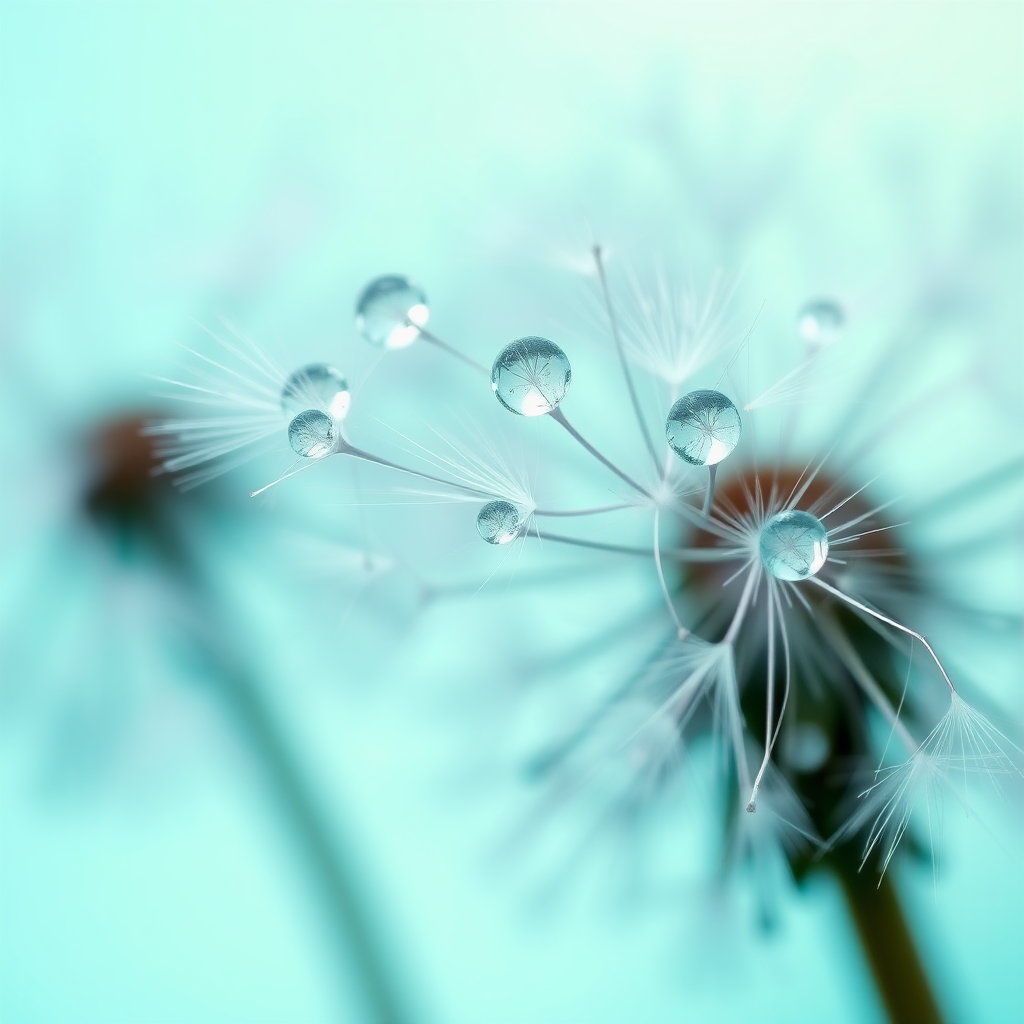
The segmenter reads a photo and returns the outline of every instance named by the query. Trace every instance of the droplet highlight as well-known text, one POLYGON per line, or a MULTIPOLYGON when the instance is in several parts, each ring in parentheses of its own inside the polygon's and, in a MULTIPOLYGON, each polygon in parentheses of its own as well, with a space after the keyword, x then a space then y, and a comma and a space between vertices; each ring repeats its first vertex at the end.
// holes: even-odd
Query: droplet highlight
POLYGON ((805 305, 798 315, 797 322, 798 332, 801 338, 812 348, 825 348, 835 343, 841 335, 845 324, 845 315, 841 307, 833 300, 815 300, 805 305))
POLYGON ((829 547, 827 533, 823 524, 816 516, 803 511, 791 510, 777 513, 767 520, 761 530, 759 546, 762 562, 767 572, 779 579, 790 581, 797 581, 809 578, 819 571, 826 561, 829 547))
POLYGON ((347 382, 339 370, 326 364, 317 363, 308 365, 294 372, 287 380, 282 390, 281 399, 282 409, 287 413, 293 415, 308 409, 317 409, 328 414, 335 421, 343 420, 349 411, 351 400, 351 395, 347 382))
POLYGON ((297 415, 291 420, 288 430, 289 444, 298 455, 306 458, 317 459, 329 454, 334 448, 336 437, 335 421, 327 414, 317 409, 307 409, 297 415))
POLYGON ((698 390, 689 393, 675 402, 670 411, 666 423, 666 438, 673 451, 686 462, 695 466, 708 466, 717 464, 730 455, 739 442, 741 431, 740 414, 732 401, 722 393, 714 390, 698 390))
POLYGON ((565 353, 547 338, 530 336, 518 339, 506 346, 494 361, 491 377, 493 390, 500 403, 508 410, 518 415, 533 417, 549 413, 557 407, 564 397, 571 381, 571 368, 565 353))
POLYGON ((357 302, 355 323, 358 330, 367 341, 376 346, 395 349, 408 346, 419 336, 420 328, 427 323, 429 312, 425 293, 407 277, 400 275, 384 275, 373 280, 364 289, 357 302))
POLYGON ((496 500, 487 503, 479 511, 476 521, 477 529, 483 540, 492 545, 503 545, 513 541, 518 537, 523 525, 523 520, 517 507, 508 501, 496 500))

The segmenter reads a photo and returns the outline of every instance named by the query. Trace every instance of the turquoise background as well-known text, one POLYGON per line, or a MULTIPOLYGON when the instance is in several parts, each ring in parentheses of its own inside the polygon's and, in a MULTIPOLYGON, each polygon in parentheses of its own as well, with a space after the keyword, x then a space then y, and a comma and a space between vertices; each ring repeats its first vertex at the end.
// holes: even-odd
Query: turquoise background
MULTIPOLYGON (((908 303, 932 302, 944 327, 916 366, 921 379, 969 368, 983 398, 932 410, 939 424, 879 453, 920 501, 1020 450, 1023 20, 1021 4, 4 4, 0 8, 0 258, 2 293, 4 710, 0 741, 0 1017, 5 1023, 365 1020, 359 990, 334 947, 302 857, 266 795, 259 767, 196 668, 161 627, 159 589, 143 575, 120 581, 74 516, 87 469, 75 439, 107 416, 151 405, 149 374, 173 374, 179 351, 223 312, 285 362, 330 357, 361 381, 375 361, 350 323, 355 294, 373 274, 400 269, 425 282, 437 330, 486 362, 505 338, 533 332, 571 338, 580 416, 594 424, 618 388, 608 350, 588 345, 587 294, 570 272, 595 232, 626 254, 665 254, 706 278, 719 265, 743 274, 738 317, 770 303, 762 362, 793 352, 785 326, 806 295, 836 292, 849 302, 866 352, 876 352, 908 303), (82 720, 96 742, 79 751, 82 720)), ((350 856, 414 1021, 854 1021, 882 1018, 838 893, 820 879, 798 893, 782 881, 780 927, 760 933, 749 885, 716 896, 705 883, 718 855, 713 797, 653 822, 644 864, 609 842, 587 842, 581 815, 560 812, 537 836, 527 827, 539 798, 519 770, 528 751, 589 702, 597 679, 626 676, 650 648, 650 634, 629 634, 600 659, 559 662, 560 685, 528 685, 517 647, 541 664, 645 608, 650 574, 629 570, 579 579, 564 562, 544 587, 472 592, 493 568, 461 510, 374 510, 376 539, 427 578, 470 587, 465 597, 423 604, 408 574, 323 590, 299 572, 303 537, 359 546, 360 527, 340 474, 325 465, 261 504, 239 502, 198 534, 237 632, 329 822, 350 856)), ((981 827, 952 808, 943 828, 941 871, 909 866, 899 880, 941 998, 955 1021, 1024 1020, 1024 922, 1019 793, 980 807, 981 827)), ((373 372, 352 426, 383 447, 389 431, 495 410, 418 346, 373 372)), ((1014 729, 1024 717, 1017 635, 993 641, 964 627, 952 654, 1014 729)), ((1008 547, 953 575, 970 600, 1020 614, 1019 497, 990 511, 1008 547)), ((282 467, 270 459, 230 479, 239 497, 282 467)), ((609 431, 600 441, 618 458, 634 443, 609 431)), ((561 482, 583 491, 587 472, 561 482)))

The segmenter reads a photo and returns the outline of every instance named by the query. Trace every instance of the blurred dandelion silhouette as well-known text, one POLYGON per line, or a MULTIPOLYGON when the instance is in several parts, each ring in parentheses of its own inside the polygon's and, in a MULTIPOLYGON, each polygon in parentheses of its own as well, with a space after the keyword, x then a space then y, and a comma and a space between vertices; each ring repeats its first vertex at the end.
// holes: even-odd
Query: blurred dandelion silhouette
MULTIPOLYGON (((603 405, 572 400, 586 388, 560 344, 540 335, 515 338, 495 354, 490 371, 472 352, 427 330, 427 294, 403 275, 387 275, 369 282, 356 304, 356 326, 367 342, 387 350, 429 344, 459 374, 460 386, 482 393, 488 376, 497 414, 554 423, 576 443, 584 477, 593 466, 597 501, 580 507, 557 496, 564 467, 548 475, 543 502, 524 459, 500 460, 487 439, 492 421, 476 422, 473 442, 454 442, 425 420, 444 446, 436 449, 407 433, 401 461, 354 445, 347 432, 367 414, 339 368, 317 363, 284 375, 233 328, 219 355, 201 357, 199 385, 181 379, 176 396, 211 411, 149 426, 164 454, 164 468, 189 484, 235 465, 255 443, 271 439, 297 457, 276 479, 251 491, 254 496, 335 455, 391 472, 390 498, 411 503, 404 534, 416 536, 419 503, 476 505, 476 533, 504 553, 480 583, 487 583, 515 548, 574 549, 590 565, 626 559, 648 564, 648 585, 660 595, 662 634, 647 668, 604 694, 576 726, 552 730, 552 742, 532 759, 531 774, 569 802, 594 789, 608 816, 651 801, 707 736, 729 791, 725 833, 730 860, 769 860, 782 853, 797 879, 814 870, 830 870, 843 887, 880 995, 894 1020, 924 1022, 942 1018, 888 872, 903 839, 936 851, 939 810, 950 801, 970 808, 976 782, 1023 779, 1020 748, 966 697, 979 681, 948 668, 941 649, 916 626, 922 607, 952 601, 931 579, 944 551, 914 537, 914 520, 940 518, 955 507, 982 505, 992 491, 1020 491, 1024 463, 1018 439, 1004 438, 983 471, 916 503, 870 467, 915 458, 906 432, 932 428, 926 392, 908 401, 900 390, 936 326, 917 311, 871 362, 847 337, 857 328, 839 302, 819 296, 795 311, 781 351, 796 353, 792 366, 758 359, 764 309, 743 334, 729 326, 729 300, 716 279, 706 298, 672 286, 663 273, 647 292, 634 272, 609 268, 601 245, 593 246, 591 282, 620 378, 620 397, 603 405), (631 447, 628 464, 589 440, 596 411, 602 436, 617 435, 616 452, 631 447)), ((532 437, 542 456, 557 428, 539 422, 532 437)), ((1009 520, 985 541, 1011 541, 1009 520)))
MULTIPOLYGON (((5 743, 1 1016, 16 1019, 335 1019, 463 1020, 999 1020, 1020 1017, 1019 859, 1021 787, 1022 300, 1020 10, 945 4, 928 22, 901 5, 606 5, 591 19, 573 5, 263 5, 240 22, 232 5, 47 8, 7 4, 1 14, 2 220, 5 508, 2 636, 5 725, 23 700, 37 708, 63 783, 112 767, 137 786, 176 739, 196 771, 195 720, 220 728, 258 786, 205 772, 201 803, 224 782, 213 820, 146 801, 173 835, 151 862, 134 818, 97 857, 90 842, 98 814, 55 815, 26 784, 17 742, 5 743), (401 911, 391 916, 364 883, 379 876, 401 911), (190 315, 210 331, 185 336, 190 315)), ((30 733, 22 746, 32 773, 40 746, 30 733)))

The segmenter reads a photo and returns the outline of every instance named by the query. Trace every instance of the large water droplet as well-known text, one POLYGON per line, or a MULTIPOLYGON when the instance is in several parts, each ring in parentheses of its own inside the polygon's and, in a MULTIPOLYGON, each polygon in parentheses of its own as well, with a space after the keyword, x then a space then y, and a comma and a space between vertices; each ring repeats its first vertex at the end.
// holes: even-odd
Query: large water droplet
POLYGON ((496 500, 487 503, 481 508, 476 521, 478 531, 481 537, 490 544, 501 545, 509 543, 517 538, 523 526, 523 520, 517 507, 511 503, 503 500, 496 500))
POLYGON ((692 466, 709 466, 722 462, 735 448, 741 435, 741 422, 738 410, 729 398, 716 390, 696 390, 682 397, 672 406, 666 422, 666 439, 677 455, 692 466))
POLYGON ((790 581, 802 580, 816 574, 825 563, 829 548, 826 528, 816 516, 803 511, 791 510, 777 513, 769 518, 761 529, 759 546, 761 558, 766 571, 780 579, 790 581))
POLYGON ((426 296, 420 288, 406 277, 399 275, 384 275, 373 280, 366 286, 358 300, 356 310, 356 326, 365 339, 372 344, 389 348, 405 347, 414 341, 429 318, 426 296))
POLYGON ((556 408, 565 396, 571 380, 571 368, 565 353, 548 339, 530 336, 518 339, 506 346, 494 361, 491 375, 493 391, 503 406, 513 413, 529 417, 547 414, 556 408))
POLYGON ((318 363, 305 366, 291 374, 283 387, 281 397, 282 407, 285 412, 294 415, 307 409, 320 409, 338 422, 346 416, 351 403, 351 395, 346 380, 338 370, 326 364, 318 363))
POLYGON ((335 421, 327 414, 317 409, 307 409, 297 415, 291 420, 288 430, 289 443, 294 451, 300 456, 313 459, 320 458, 330 453, 334 448, 336 433, 335 421))
POLYGON ((816 300, 805 305, 798 315, 798 331, 802 339, 812 348, 824 348, 837 341, 842 332, 845 322, 845 316, 841 307, 832 300, 816 300))

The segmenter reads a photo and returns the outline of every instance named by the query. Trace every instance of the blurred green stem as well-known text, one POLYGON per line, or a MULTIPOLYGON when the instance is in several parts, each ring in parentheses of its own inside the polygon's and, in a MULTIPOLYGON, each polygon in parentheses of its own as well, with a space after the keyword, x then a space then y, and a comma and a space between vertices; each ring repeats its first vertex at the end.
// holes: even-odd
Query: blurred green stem
POLYGON ((872 872, 861 871, 848 846, 834 852, 830 860, 841 886, 852 916, 863 951, 892 1024, 941 1024, 943 1018, 922 964, 892 880, 885 874, 877 885, 872 872))
POLYGON ((400 987, 363 905, 355 871, 337 837, 337 815, 326 818, 279 721, 267 701, 258 679, 248 671, 242 644, 231 642, 236 633, 192 539, 195 513, 211 514, 196 494, 176 491, 164 476, 153 473, 160 461, 143 427, 152 417, 141 415, 112 421, 91 437, 91 456, 99 465, 95 481, 83 497, 84 511, 107 535, 120 561, 155 560, 153 570, 164 574, 177 589, 188 612, 181 626, 204 653, 228 709, 262 770, 285 819, 288 832, 296 842, 321 890, 323 909, 334 930, 344 966, 341 977, 354 972, 356 983, 362 986, 365 1003, 363 1020, 377 1024, 397 1024, 405 1018, 398 995, 400 987))
POLYGON ((222 665, 223 693, 236 721, 247 740, 288 822, 290 829, 320 884, 329 918, 337 933, 337 939, 350 960, 357 978, 363 985, 369 1019, 379 1024, 398 1024, 403 1018, 395 984, 361 901, 353 872, 337 842, 328 828, 297 763, 258 686, 241 671, 222 665))
POLYGON ((321 888, 324 910, 335 934, 346 969, 363 988, 367 1024, 400 1024, 405 1018, 398 993, 400 989, 365 909, 356 880, 357 875, 337 838, 337 814, 329 825, 296 756, 265 697, 258 681, 250 675, 236 648, 226 640, 234 634, 219 611, 218 603, 187 543, 178 541, 179 530, 163 530, 162 553, 186 591, 187 600, 201 625, 193 628, 195 637, 214 668, 226 705, 264 775, 284 816, 289 831, 321 888))

